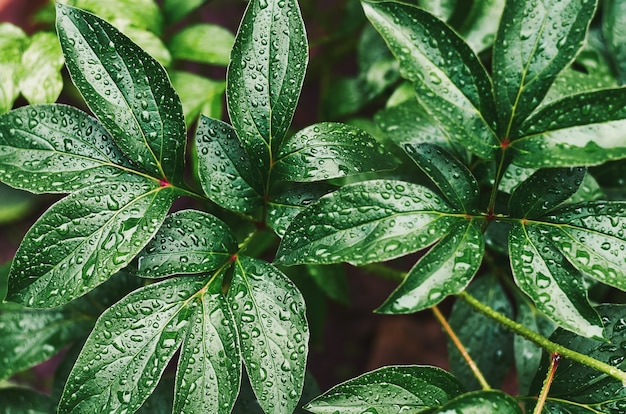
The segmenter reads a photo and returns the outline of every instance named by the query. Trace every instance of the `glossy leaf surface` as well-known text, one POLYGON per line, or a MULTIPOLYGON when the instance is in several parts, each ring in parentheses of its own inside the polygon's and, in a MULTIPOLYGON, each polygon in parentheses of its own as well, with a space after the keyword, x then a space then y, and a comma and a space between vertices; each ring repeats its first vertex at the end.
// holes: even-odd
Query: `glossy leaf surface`
POLYGON ((299 400, 304 381, 309 333, 305 315, 305 305, 301 294, 288 278, 267 262, 247 257, 240 257, 235 264, 235 271, 227 297, 237 325, 243 360, 253 388, 260 405, 266 413, 291 413, 299 400))
POLYGON ((443 407, 432 412, 432 414, 463 413, 461 414, 487 413, 510 414, 522 414, 519 404, 515 399, 501 391, 494 390, 488 391, 480 391, 464 394, 447 403, 443 407))
POLYGON ((428 409, 438 407, 463 393, 464 389, 463 385, 449 373, 436 367, 424 366, 388 366, 362 375, 338 385, 313 400, 305 407, 308 411, 320 414, 325 413, 360 414, 366 412, 374 412, 380 414, 418 413, 427 411, 428 409))
POLYGON ((495 113, 491 81, 484 68, 469 46, 451 29, 435 17, 416 7, 397 2, 363 2, 365 13, 373 25, 381 34, 400 63, 401 75, 411 81, 416 91, 417 98, 426 110, 453 139, 464 144, 468 150, 483 158, 491 159, 497 147, 497 139, 492 128, 495 126, 495 113))
POLYGON ((174 35, 170 40, 168 44, 174 58, 177 59, 187 60, 209 64, 221 65, 225 66, 229 64, 230 52, 234 42, 234 35, 229 31, 223 27, 211 24, 196 24, 185 28, 174 35))
POLYGON ((60 72, 64 62, 63 56, 61 50, 57 37, 52 33, 46 32, 38 32, 31 37, 30 42, 28 46, 22 55, 21 60, 23 70, 20 78, 19 85, 22 94, 31 104, 48 103, 56 101, 60 94, 63 87, 63 80, 60 72))

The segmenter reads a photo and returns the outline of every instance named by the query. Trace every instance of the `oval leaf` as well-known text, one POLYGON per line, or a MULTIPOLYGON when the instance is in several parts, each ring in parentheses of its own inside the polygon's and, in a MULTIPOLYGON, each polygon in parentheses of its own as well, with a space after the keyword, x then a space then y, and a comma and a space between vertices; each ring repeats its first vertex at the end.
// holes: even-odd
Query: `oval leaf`
POLYGON ((187 60, 209 64, 221 65, 225 66, 229 63, 230 53, 235 37, 231 32, 220 26, 212 24, 196 24, 187 27, 175 34, 168 43, 169 49, 175 59, 187 60))

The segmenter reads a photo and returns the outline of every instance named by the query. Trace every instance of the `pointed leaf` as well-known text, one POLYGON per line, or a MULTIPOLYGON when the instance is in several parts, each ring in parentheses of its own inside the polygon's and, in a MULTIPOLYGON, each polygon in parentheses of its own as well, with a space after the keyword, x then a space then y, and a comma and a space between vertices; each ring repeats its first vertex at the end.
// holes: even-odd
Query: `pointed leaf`
POLYGON ((413 313, 434 306, 450 295, 459 293, 466 287, 481 265, 484 251, 484 239, 479 226, 476 222, 467 220, 451 226, 448 233, 423 256, 409 272, 404 280, 396 290, 388 297, 383 305, 376 310, 380 313, 413 313))
POLYGON ((523 124, 517 135, 521 137, 510 146, 515 150, 514 161, 517 165, 528 167, 536 167, 594 165, 600 164, 610 160, 626 158, 626 136, 623 131, 626 126, 626 94, 622 88, 588 92, 564 98, 545 106, 523 124))
POLYGON ((108 23, 93 15, 78 9, 57 4, 57 27, 68 69, 74 83, 91 109, 110 132, 118 145, 127 156, 153 176, 176 182, 182 182, 182 176, 186 135, 181 103, 171 85, 163 67, 124 35, 108 23))
POLYGON ((237 243, 229 227, 220 220, 210 214, 194 210, 182 210, 167 216, 161 227, 154 237, 137 256, 135 266, 137 275, 141 277, 157 278, 179 274, 192 274, 213 272, 226 263, 237 250, 237 243))
POLYGON ((518 414, 522 414, 521 408, 515 399, 501 391, 495 390, 480 391, 464 394, 447 403, 441 408, 431 413, 432 414, 463 413, 463 414, 478 413, 518 414))
POLYGON ((367 412, 382 414, 418 413, 433 408, 438 407, 463 393, 464 389, 463 385, 449 373, 439 368, 427 366, 388 366, 367 373, 338 385, 313 400, 305 407, 308 411, 321 414, 326 413, 359 414, 367 412))
POLYGON ((228 30, 220 26, 212 24, 196 24, 185 28, 173 35, 168 44, 169 50, 171 51, 174 59, 179 59, 211 64, 227 66, 230 60, 230 54, 235 38, 233 34, 228 30))
POLYGON ((236 262, 235 271, 227 297, 238 327, 242 355, 251 384, 261 406, 266 413, 292 413, 299 399, 303 387, 308 347, 309 332, 305 316, 305 305, 301 294, 289 279, 269 263, 256 259, 241 256, 236 262))
POLYGON ((515 217, 532 218, 540 216, 545 214, 559 205, 571 197, 579 188, 583 180, 586 173, 586 168, 565 168, 543 169, 537 171, 513 190, 509 202, 510 214, 515 217))
POLYGON ((276 153, 290 125, 303 82, 307 61, 308 48, 305 30, 297 0, 251 0, 249 4, 240 26, 231 55, 231 62, 228 69, 227 80, 227 99, 230 118, 247 151, 251 154, 264 172, 269 168, 271 159, 276 153))
POLYGON ((393 53, 400 62, 401 75, 413 83, 418 99, 425 109, 453 139, 464 144, 468 150, 483 158, 492 159, 499 143, 492 129, 495 125, 495 114, 492 85, 485 69, 468 45, 450 28, 433 16, 416 7, 396 2, 377 2, 363 1, 363 7, 368 18, 385 39, 393 53))
POLYGON ((116 146, 108 133, 98 121, 79 110, 69 106, 53 104, 51 105, 33 105, 16 109, 0 117, 0 179, 14 187, 37 193, 69 192, 106 181, 123 174, 125 170, 134 168, 116 146))
POLYGON ((344 261, 356 264, 362 264, 387 260, 405 255, 426 247, 447 233, 449 228, 456 222, 465 220, 462 215, 455 215, 452 209, 437 194, 426 188, 412 183, 388 180, 374 180, 345 186, 335 192, 323 197, 316 203, 306 209, 293 220, 279 248, 277 255, 277 262, 288 265, 300 263, 321 264, 336 263, 344 261))
POLYGON ((143 177, 127 174, 118 181, 104 183, 85 188, 57 202, 35 223, 25 237, 16 254, 10 274, 8 300, 20 302, 32 307, 53 307, 64 304, 84 294, 105 281, 113 274, 128 264, 157 231, 174 199, 172 186, 161 187, 158 182, 143 177))
POLYGON ((66 384, 58 410, 59 414, 91 412, 135 412, 152 392, 156 386, 161 375, 186 335, 189 317, 197 303, 191 299, 203 285, 197 278, 186 277, 170 279, 141 288, 133 292, 104 312, 86 342, 66 384))
POLYGON ((540 103, 557 76, 563 69, 571 63, 583 44, 590 21, 595 11, 597 0, 575 0, 540 2, 525 2, 514 0, 507 0, 497 35, 494 50, 493 66, 495 93, 499 117, 500 135, 513 138, 519 126, 540 103))
POLYGON ((396 165, 395 159, 371 136, 358 128, 345 124, 325 122, 310 126, 298 132, 283 142, 280 149, 272 171, 278 178, 286 181, 303 182, 318 181, 369 172, 393 169, 396 165))
POLYGON ((22 94, 31 104, 46 103, 50 103, 56 101, 62 91, 63 85, 63 80, 60 72, 64 62, 63 56, 61 50, 58 40, 55 34, 47 32, 38 32, 32 36, 30 43, 22 55, 22 66, 24 69, 20 78, 19 86, 22 94))

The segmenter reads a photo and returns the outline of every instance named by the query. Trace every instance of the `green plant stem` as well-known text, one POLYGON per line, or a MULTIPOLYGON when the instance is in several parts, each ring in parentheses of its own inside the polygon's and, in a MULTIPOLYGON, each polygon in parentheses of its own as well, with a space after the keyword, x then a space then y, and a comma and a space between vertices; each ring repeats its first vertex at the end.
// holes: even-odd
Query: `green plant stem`
POLYGON ((491 389, 491 388, 480 370, 467 351, 465 347, 459 339, 454 331, 438 308, 437 306, 432 306, 432 310, 436 318, 459 351, 483 389, 486 391, 491 389))
POLYGON ((544 381, 540 395, 537 403, 533 412, 533 414, 541 414, 551 386, 560 358, 560 354, 556 353, 552 353, 551 360, 548 372, 544 381))
POLYGON ((462 292, 457 296, 464 300, 475 309, 484 315, 498 322, 512 331, 537 345, 549 352, 559 354, 563 357, 590 367, 608 375, 626 384, 626 372, 603 362, 565 347, 551 341, 545 337, 510 319, 484 304, 466 292, 462 292))

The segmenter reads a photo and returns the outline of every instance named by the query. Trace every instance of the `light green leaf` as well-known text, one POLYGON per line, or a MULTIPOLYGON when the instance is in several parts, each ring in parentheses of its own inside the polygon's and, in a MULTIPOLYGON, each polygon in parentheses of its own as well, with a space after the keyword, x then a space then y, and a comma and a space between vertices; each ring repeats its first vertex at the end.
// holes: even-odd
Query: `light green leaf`
POLYGON ((237 244, 232 232, 225 223, 210 214, 194 210, 182 210, 167 216, 161 227, 154 237, 137 256, 135 265, 137 275, 143 277, 157 278, 179 274, 194 274, 213 272, 226 263, 237 250, 237 244))
POLYGON ((40 217, 26 235, 15 256, 10 274, 8 300, 20 302, 32 307, 56 307, 84 294, 105 281, 113 274, 128 264, 157 231, 175 197, 172 186, 161 187, 158 182, 143 177, 127 174, 114 181, 102 183, 82 189, 59 201, 40 217))
POLYGON ((0 71, 2 75, 0 78, 0 115, 11 109, 15 100, 19 94, 19 78, 22 71, 21 62, 22 54, 28 43, 28 38, 21 28, 9 23, 0 23, 0 71))
POLYGON ((540 2, 529 2, 513 0, 507 0, 498 31, 494 48, 493 69, 496 101, 498 110, 499 135, 515 139, 518 127, 540 103, 545 96, 558 74, 571 63, 583 44, 590 21, 595 11, 597 0, 575 0, 540 2))
POLYGON ((122 22, 126 25, 141 29, 146 29, 158 35, 161 33, 162 25, 162 15, 157 3, 153 0, 108 0, 104 1, 98 0, 61 0, 58 2, 90 11, 108 21, 118 21, 122 22))
POLYGON ((63 5, 57 5, 57 27, 68 69, 75 84, 91 109, 110 132, 117 144, 127 156, 153 176, 172 182, 182 183, 185 143, 186 135, 181 103, 170 83, 166 73, 161 65, 107 22, 89 13, 63 5))
POLYGON ((63 81, 60 71, 63 65, 64 60, 58 40, 55 34, 47 32, 37 32, 31 39, 30 43, 22 55, 22 64, 23 70, 20 78, 19 85, 22 94, 31 104, 46 103, 54 102, 59 96, 63 87, 63 81))
POLYGON ((380 313, 412 313, 434 306, 450 295, 459 293, 466 287, 481 265, 484 251, 484 239, 478 223, 466 220, 465 222, 459 222, 449 228, 449 232, 423 256, 409 272, 404 280, 396 290, 388 297, 383 305, 376 310, 380 313))
POLYGON ((308 46, 304 27, 297 0, 251 0, 249 4, 240 26, 232 52, 227 77, 227 99, 230 118, 246 150, 257 162, 262 171, 267 171, 290 125, 302 85, 307 63, 308 46))
POLYGON ((195 24, 184 28, 173 36, 168 43, 168 45, 174 59, 186 60, 210 64, 227 66, 230 60, 230 52, 233 46, 235 39, 234 35, 227 29, 217 25, 211 24, 195 24))
POLYGON ((317 181, 348 176, 368 172, 393 169, 396 165, 394 157, 385 150, 383 146, 367 133, 355 127, 344 124, 326 122, 312 125, 298 132, 283 142, 276 158, 273 173, 278 178, 286 181, 305 182, 317 181))
POLYGON ((207 1, 208 0, 163 0, 163 16, 169 24, 174 23, 180 20, 194 10, 207 1))
POLYGON ((157 35, 150 31, 136 28, 132 26, 128 26, 124 21, 115 20, 110 22, 141 48, 165 67, 169 67, 172 62, 172 57, 168 49, 163 42, 157 35))
POLYGON ((495 112, 492 86, 488 74, 469 46, 450 28, 433 16, 416 7, 393 1, 379 2, 363 1, 363 7, 367 16, 375 27, 381 34, 400 63, 401 75, 412 82, 419 102, 436 122, 455 140, 466 146, 468 150, 483 158, 492 159, 498 146, 498 140, 493 129, 495 125, 495 112))
POLYGON ((356 264, 363 264, 388 260, 425 248, 444 235, 454 223, 465 220, 464 215, 458 214, 436 194, 427 188, 412 183, 390 180, 373 180, 345 186, 335 192, 325 196, 295 217, 283 239, 277 254, 277 263, 288 265, 301 263, 318 264, 336 263, 344 261, 356 264))
POLYGON ((200 76, 191 73, 179 71, 171 71, 169 72, 173 86, 180 96, 182 102, 183 110, 187 127, 188 127, 202 114, 210 118, 217 119, 222 118, 223 109, 222 104, 226 85, 224 81, 216 81, 200 76))
POLYGON ((464 394, 447 403, 441 408, 429 414, 446 414, 451 413, 474 414, 492 413, 505 414, 522 414, 521 408, 515 399, 501 391, 495 390, 480 391, 464 394))
POLYGON ((94 412, 135 412, 155 388, 162 373, 185 337, 188 329, 189 318, 197 304, 192 299, 202 287, 201 281, 192 277, 170 279, 141 288, 133 292, 104 312, 86 342, 66 384, 58 410, 59 414, 94 412))
POLYGON ((251 384, 261 406, 266 413, 278 413, 291 414, 299 400, 303 387, 308 347, 309 332, 305 316, 305 305, 301 294, 287 277, 267 262, 247 257, 240 257, 235 264, 235 271, 227 297, 235 318, 239 335, 242 355, 251 384))
POLYGON ((359 414, 368 412, 382 414, 414 414, 427 411, 431 408, 438 407, 463 393, 464 387, 457 379, 447 372, 439 368, 427 366, 388 366, 367 373, 338 385, 311 401, 305 408, 311 412, 321 414, 326 413, 359 414))
POLYGON ((49 414, 55 411, 55 402, 48 396, 27 388, 9 387, 0 389, 0 401, 2 401, 3 414, 49 414))

